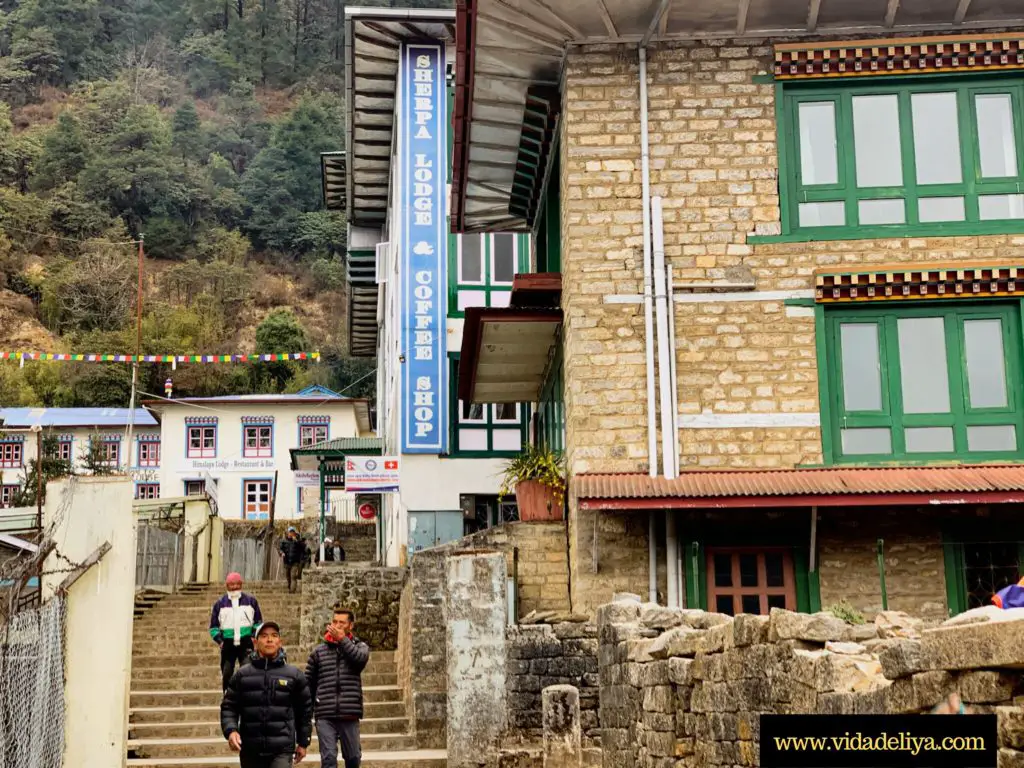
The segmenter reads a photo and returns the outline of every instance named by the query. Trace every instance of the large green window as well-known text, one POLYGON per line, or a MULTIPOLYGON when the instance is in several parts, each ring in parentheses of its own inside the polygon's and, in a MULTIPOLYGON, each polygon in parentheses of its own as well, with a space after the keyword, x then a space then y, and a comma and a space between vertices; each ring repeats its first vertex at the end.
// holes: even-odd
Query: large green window
POLYGON ((943 532, 943 544, 948 614, 952 616, 969 609, 991 605, 991 597, 1001 589, 1017 582, 1024 573, 1024 528, 1018 523, 993 522, 975 518, 967 523, 948 525, 943 532))
POLYGON ((556 355, 552 361, 542 388, 538 405, 538 439, 541 446, 549 450, 561 452, 565 450, 565 422, 564 383, 561 340, 556 343, 556 355))
POLYGON ((1015 383, 1020 381, 1020 315, 1018 302, 990 302, 983 305, 937 302, 926 305, 912 305, 825 309, 824 323, 827 390, 823 389, 826 455, 839 462, 916 461, 960 459, 978 461, 1020 457, 1023 426, 1021 396, 1015 383))
POLYGON ((926 77, 862 81, 839 85, 814 83, 783 85, 780 115, 780 159, 784 233, 812 239, 1024 231, 1024 77, 926 77))
POLYGON ((529 271, 529 236, 503 233, 499 234, 482 234, 451 235, 449 241, 449 315, 461 317, 468 307, 484 307, 501 308, 509 305, 514 276, 529 271))
POLYGON ((451 356, 450 387, 451 394, 450 435, 451 455, 462 457, 510 457, 520 453, 527 440, 527 426, 530 418, 529 405, 520 403, 498 404, 467 404, 458 399, 458 356, 451 356))

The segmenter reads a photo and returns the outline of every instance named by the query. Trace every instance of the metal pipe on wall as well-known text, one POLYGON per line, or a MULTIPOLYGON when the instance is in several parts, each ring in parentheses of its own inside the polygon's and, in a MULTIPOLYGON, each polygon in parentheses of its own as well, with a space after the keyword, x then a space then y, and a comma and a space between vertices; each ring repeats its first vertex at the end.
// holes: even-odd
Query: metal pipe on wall
POLYGON ((668 302, 666 282, 662 199, 658 195, 651 199, 652 218, 653 272, 654 277, 657 332, 658 376, 660 392, 660 415, 661 419, 663 475, 670 480, 677 475, 674 461, 676 440, 673 431, 674 420, 672 410, 671 382, 668 318, 668 302))
POLYGON ((667 284, 669 324, 670 385, 671 389, 671 410, 673 461, 674 476, 678 475, 680 468, 679 414, 679 396, 677 374, 677 352, 675 340, 675 311, 673 298, 674 282, 672 265, 667 266, 667 284))
POLYGON ((646 358, 649 473, 652 478, 658 476, 658 458, 657 453, 654 346, 653 307, 653 284, 650 183, 650 150, 648 118, 647 67, 646 48, 642 46, 638 48, 639 64, 641 144, 643 250, 645 346, 646 358))

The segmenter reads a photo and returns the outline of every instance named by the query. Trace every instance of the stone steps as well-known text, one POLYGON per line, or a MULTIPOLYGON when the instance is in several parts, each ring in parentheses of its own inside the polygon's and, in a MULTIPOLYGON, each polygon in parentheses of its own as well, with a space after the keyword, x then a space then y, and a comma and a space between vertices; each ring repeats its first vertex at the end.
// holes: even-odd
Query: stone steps
MULTIPOLYGON (((149 706, 136 706, 129 710, 130 728, 132 724, 155 723, 176 724, 219 721, 220 702, 218 698, 215 704, 199 705, 192 704, 188 705, 161 703, 149 706)), ((406 715, 405 704, 402 700, 364 703, 364 716, 369 720, 404 720, 406 715)))
MULTIPOLYGON (((128 750, 138 758, 170 758, 219 756, 230 757, 234 754, 222 734, 207 738, 147 738, 128 740, 128 750)), ((407 751, 415 746, 415 738, 408 734, 368 734, 362 733, 360 740, 363 753, 382 751, 407 751)), ((318 740, 314 732, 310 750, 317 751, 318 740)))
MULTIPOLYGON (((361 762, 363 768, 447 768, 447 754, 445 750, 408 750, 405 751, 365 753, 361 762)), ((191 758, 128 759, 126 765, 130 768, 238 768, 239 760, 238 755, 191 758)), ((319 754, 308 754, 301 764, 303 766, 320 766, 319 754)))
MULTIPOLYGON (((129 724, 129 739, 166 738, 222 738, 219 710, 209 713, 209 717, 202 720, 177 722, 133 722, 129 724)), ((360 729, 362 734, 375 734, 408 735, 410 726, 408 718, 404 717, 380 717, 361 720, 360 729)))
MULTIPOLYGON (((192 677, 148 678, 143 679, 133 676, 132 686, 151 691, 174 690, 186 691, 207 690, 221 686, 221 675, 217 669, 213 668, 206 674, 192 677)), ((362 678, 364 690, 368 687, 380 688, 389 687, 397 687, 398 681, 396 675, 392 674, 380 675, 363 673, 362 678)))
MULTIPOLYGON (((215 670, 219 663, 219 651, 211 642, 204 653, 196 654, 179 654, 141 655, 134 656, 132 661, 133 679, 143 679, 148 677, 183 676, 192 676, 192 671, 198 667, 211 667, 215 670), (173 660, 174 666, 168 663, 173 660)), ((397 666, 395 662, 378 658, 378 653, 371 651, 370 659, 364 673, 383 674, 397 674, 397 666)), ((300 649, 286 649, 289 659, 300 658, 305 662, 309 654, 300 649)))
MULTIPOLYGON (((223 694, 219 687, 215 689, 184 691, 180 689, 166 690, 132 690, 130 694, 130 707, 135 708, 139 707, 176 706, 180 707, 199 706, 220 706, 223 694)), ((364 687, 364 703, 399 702, 403 701, 403 691, 399 686, 364 687)))

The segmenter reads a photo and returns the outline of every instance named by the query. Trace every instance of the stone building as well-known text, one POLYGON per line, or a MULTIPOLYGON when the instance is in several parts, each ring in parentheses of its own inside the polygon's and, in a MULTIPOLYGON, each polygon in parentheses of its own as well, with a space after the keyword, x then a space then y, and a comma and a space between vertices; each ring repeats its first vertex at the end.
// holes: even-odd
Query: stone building
POLYGON ((566 452, 570 476, 568 514, 572 610, 590 612, 618 591, 639 593, 671 606, 766 614, 773 606, 810 612, 844 599, 869 616, 885 606, 936 619, 987 602, 994 591, 1020 576, 1024 500, 1021 294, 1024 259, 1024 36, 1010 31, 1024 22, 1020 6, 986 2, 713 0, 682 2, 457 0, 451 220, 454 233, 506 231, 533 235, 530 272, 515 277, 508 308, 467 310, 458 370, 459 398, 477 404, 535 401, 537 440, 566 452))

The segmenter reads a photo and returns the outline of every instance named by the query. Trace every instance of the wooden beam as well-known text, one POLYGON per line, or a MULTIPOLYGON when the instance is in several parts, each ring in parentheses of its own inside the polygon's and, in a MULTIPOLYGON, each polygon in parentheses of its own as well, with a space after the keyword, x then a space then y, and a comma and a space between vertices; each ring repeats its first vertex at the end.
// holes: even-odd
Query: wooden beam
POLYGON ((546 11, 557 21, 576 39, 580 39, 584 37, 583 33, 560 14, 555 11, 553 7, 549 4, 548 0, 534 0, 535 3, 546 11))
POLYGON ((971 0, 960 0, 954 15, 953 23, 959 25, 963 23, 971 4, 971 0))
POLYGON ((667 33, 669 21, 669 13, 668 8, 662 16, 659 23, 659 33, 663 38, 667 33))
POLYGON ((737 34, 741 35, 745 34, 747 24, 747 20, 750 4, 750 0, 739 0, 739 5, 737 15, 737 34))
POLYGON ((807 32, 814 32, 817 28, 821 5, 822 0, 809 0, 807 23, 807 32))
POLYGON ((90 554, 83 563, 73 570, 64 580, 58 588, 57 592, 63 594, 89 570, 94 565, 99 562, 106 553, 110 551, 112 545, 108 542, 105 542, 90 554))
POLYGON ((613 38, 617 38, 618 34, 617 30, 612 20, 604 0, 596 0, 598 10, 609 36, 613 38))
POLYGON ((885 20, 885 28, 891 28, 895 25, 895 20, 900 4, 900 0, 889 0, 885 20))

